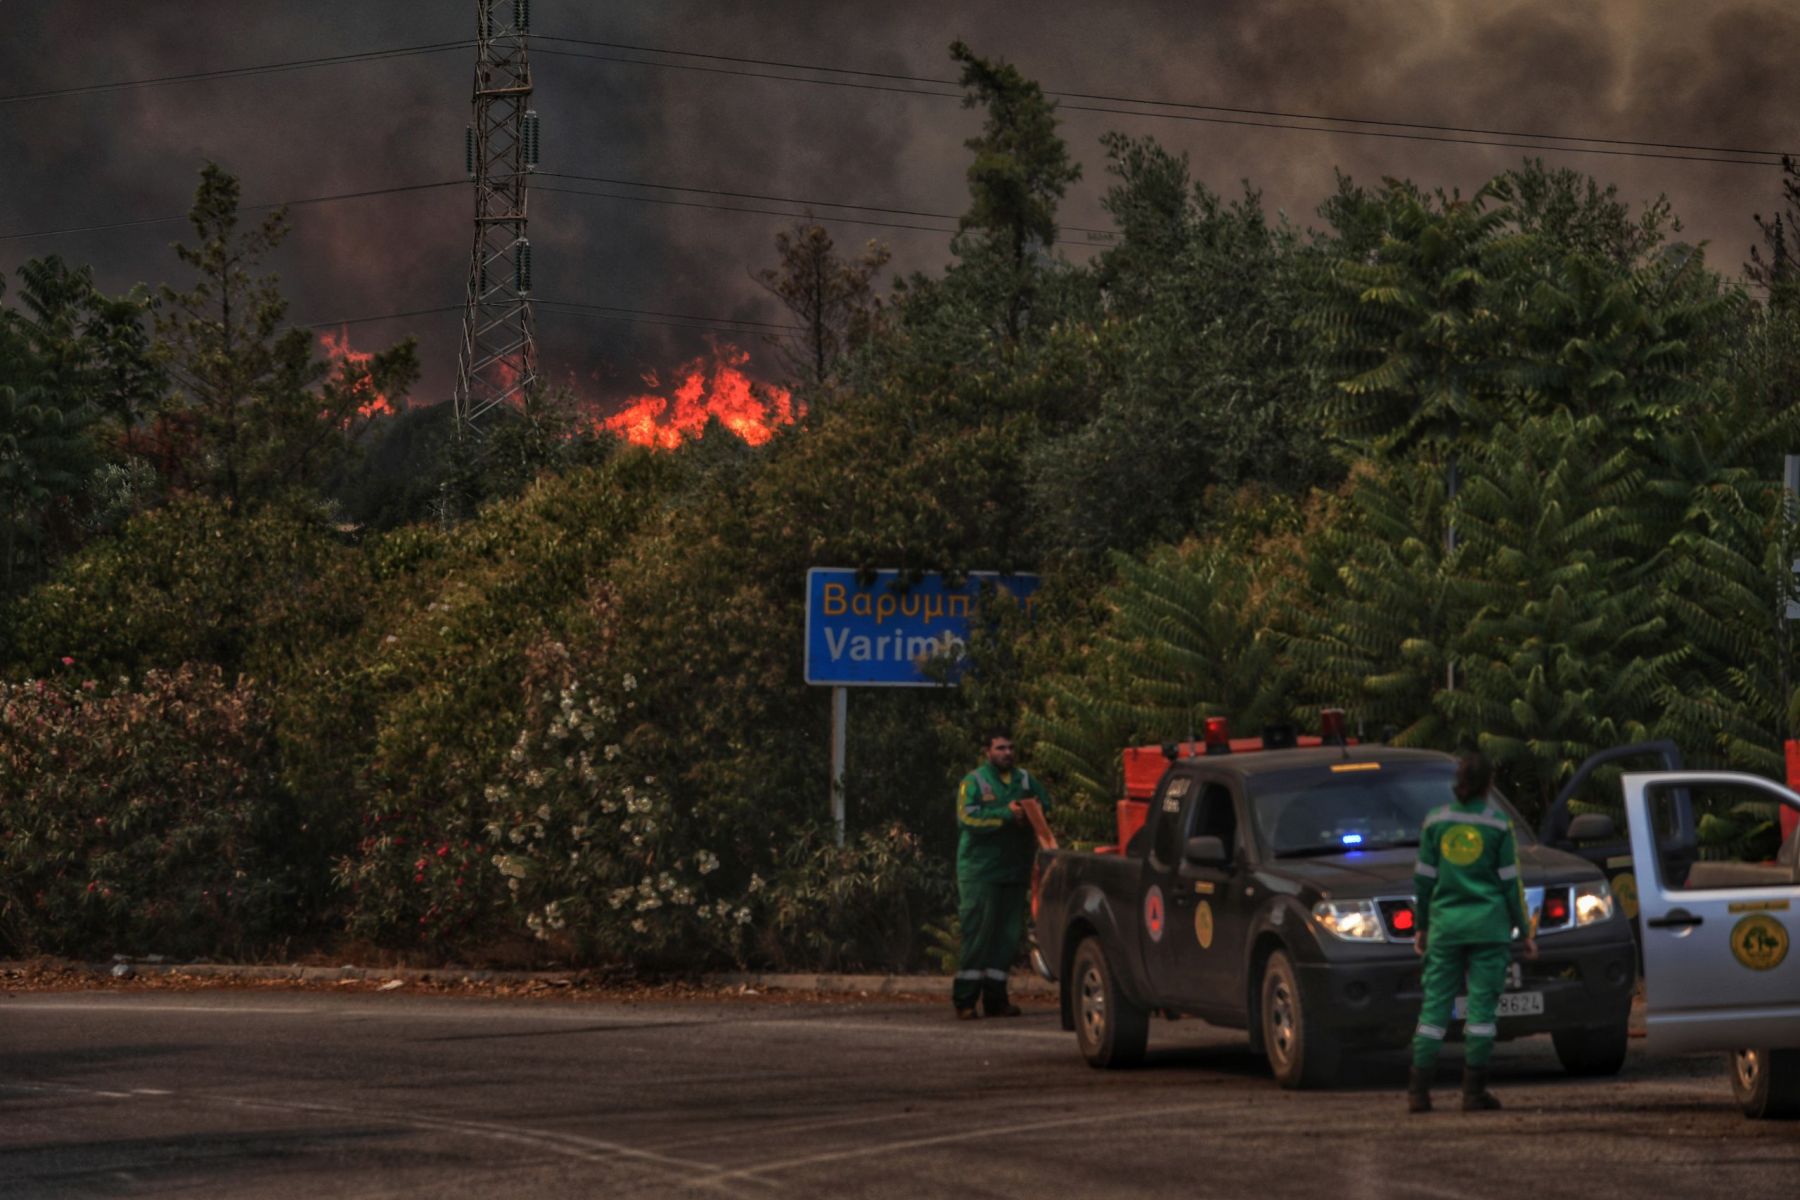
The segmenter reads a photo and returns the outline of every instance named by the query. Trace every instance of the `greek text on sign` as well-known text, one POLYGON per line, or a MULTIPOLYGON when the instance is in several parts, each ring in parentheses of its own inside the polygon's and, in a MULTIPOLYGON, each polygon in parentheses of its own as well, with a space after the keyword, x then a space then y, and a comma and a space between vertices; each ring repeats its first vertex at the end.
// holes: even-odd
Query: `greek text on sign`
POLYGON ((961 584, 952 587, 941 573, 930 573, 903 587, 901 571, 877 571, 864 583, 859 583, 857 570, 844 568, 812 568, 807 576, 806 683, 820 685, 889 686, 939 686, 958 677, 971 623, 986 591, 997 597, 1011 596, 1030 616, 1039 579, 1034 575, 976 572, 960 577, 961 584), (926 663, 947 657, 952 662, 948 680, 927 674, 926 663))

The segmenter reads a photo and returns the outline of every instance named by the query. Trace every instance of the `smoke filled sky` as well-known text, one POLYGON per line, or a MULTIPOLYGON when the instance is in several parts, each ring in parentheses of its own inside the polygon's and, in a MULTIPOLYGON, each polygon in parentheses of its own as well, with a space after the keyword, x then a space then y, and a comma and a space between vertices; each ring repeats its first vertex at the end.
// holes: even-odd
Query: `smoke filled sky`
MULTIPOLYGON (((750 276, 773 261, 773 234, 810 209, 849 252, 873 237, 891 245, 895 272, 939 268, 965 199, 963 142, 979 125, 948 85, 952 39, 1010 61, 1062 97, 1062 132, 1085 171, 1063 207, 1065 255, 1091 254, 1088 230, 1106 229, 1099 136, 1112 129, 1148 135, 1190 156, 1196 178, 1228 194, 1249 180, 1271 208, 1306 226, 1340 170, 1363 182, 1391 175, 1467 192, 1531 152, 1614 183, 1633 202, 1668 194, 1690 240, 1707 242, 1712 263, 1736 271, 1781 186, 1767 153, 1796 148, 1791 115, 1800 111, 1800 7, 1783 0, 1205 0, 1095 4, 803 2, 598 4, 537 0, 531 14, 534 103, 542 118, 542 161, 531 208, 536 298, 612 308, 613 313, 539 310, 540 361, 548 377, 613 402, 723 337, 770 361, 750 323, 788 319, 750 276), (1345 123, 1141 104, 1137 100, 1664 145, 1640 146, 1345 123), (1538 151, 1440 138, 1564 147, 1538 151)), ((210 158, 240 177, 246 202, 281 201, 418 184, 450 185, 294 208, 294 233, 275 261, 299 324, 460 305, 471 236, 472 194, 463 174, 463 129, 469 121, 473 50, 466 46, 368 61, 34 98, 33 93, 470 40, 474 2, 0 0, 7 31, 0 41, 0 271, 51 252, 94 267, 104 288, 185 280, 168 245, 189 231, 181 220, 24 238, 20 234, 177 216, 188 208, 200 166, 210 158)), ((448 399, 455 375, 458 311, 350 325, 351 342, 366 349, 416 334, 426 370, 414 402, 448 399)))

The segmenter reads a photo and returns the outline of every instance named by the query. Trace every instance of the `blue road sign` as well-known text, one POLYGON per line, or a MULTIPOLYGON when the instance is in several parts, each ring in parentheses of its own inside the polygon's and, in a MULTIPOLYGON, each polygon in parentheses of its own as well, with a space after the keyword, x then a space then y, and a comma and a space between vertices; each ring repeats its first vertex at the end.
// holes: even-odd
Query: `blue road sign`
POLYGON ((943 686, 943 680, 930 678, 923 669, 925 662, 948 655, 959 664, 951 670, 948 681, 954 684, 969 634, 969 623, 986 586, 1013 597, 1030 615, 1039 581, 1037 575, 971 572, 959 586, 947 586, 943 574, 931 573, 902 590, 900 571, 879 570, 865 586, 854 569, 814 568, 808 571, 805 680, 808 684, 842 686, 943 686))

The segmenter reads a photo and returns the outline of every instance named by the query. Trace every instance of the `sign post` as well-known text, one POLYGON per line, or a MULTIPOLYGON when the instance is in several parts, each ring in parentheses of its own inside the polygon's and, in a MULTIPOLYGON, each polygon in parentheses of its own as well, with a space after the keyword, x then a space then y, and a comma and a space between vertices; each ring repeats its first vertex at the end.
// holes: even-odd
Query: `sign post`
POLYGON ((831 811, 837 846, 844 846, 846 830, 844 780, 847 733, 847 689, 841 685, 832 687, 831 746, 831 811))
POLYGON ((941 573, 912 575, 891 569, 866 573, 849 568, 812 568, 807 575, 805 678, 807 684, 832 687, 830 807, 838 846, 845 838, 845 765, 847 734, 847 689, 852 686, 913 687, 954 686, 965 669, 971 618, 985 597, 1009 596, 1031 616, 1039 581, 1035 575, 972 572, 952 583, 941 573))

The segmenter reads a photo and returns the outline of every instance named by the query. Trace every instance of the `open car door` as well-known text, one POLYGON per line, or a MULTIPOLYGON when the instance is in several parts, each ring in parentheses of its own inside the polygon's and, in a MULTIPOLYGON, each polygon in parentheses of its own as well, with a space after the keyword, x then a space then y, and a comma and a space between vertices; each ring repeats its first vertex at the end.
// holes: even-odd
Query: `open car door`
POLYGON ((1791 948, 1800 926, 1800 836, 1780 839, 1782 808, 1800 808, 1800 796, 1763 778, 1740 773, 1683 771, 1625 775, 1621 781, 1639 892, 1649 1048, 1658 1052, 1716 1049, 1732 1052, 1733 1083, 1747 1112, 1756 1116, 1800 1115, 1800 958, 1791 948))

